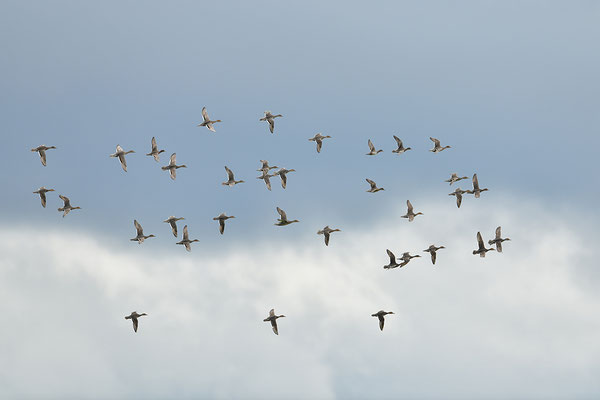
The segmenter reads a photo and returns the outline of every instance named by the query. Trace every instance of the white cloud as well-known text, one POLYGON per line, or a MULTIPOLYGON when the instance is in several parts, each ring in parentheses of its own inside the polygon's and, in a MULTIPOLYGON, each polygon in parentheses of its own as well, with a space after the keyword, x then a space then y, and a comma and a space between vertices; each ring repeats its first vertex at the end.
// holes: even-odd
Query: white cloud
POLYGON ((452 204, 418 204, 425 214, 411 223, 401 219, 402 207, 386 221, 373 221, 372 227, 341 226, 327 249, 313 229, 297 243, 234 243, 225 255, 198 245, 189 255, 179 245, 168 251, 154 252, 151 243, 110 248, 87 233, 40 232, 32 228, 0 228, 0 252, 4 255, 0 272, 0 312, 3 319, 0 382, 6 397, 131 398, 199 397, 220 398, 415 398, 597 397, 600 357, 597 283, 581 284, 576 273, 593 266, 583 247, 586 234, 558 221, 539 224, 552 219, 537 204, 522 205, 519 212, 508 199, 501 208, 488 207, 484 200, 457 211, 452 204), (511 239, 502 254, 491 253, 484 260, 472 255, 477 229, 488 239, 498 224, 511 239), (402 269, 384 270, 386 248, 424 255, 402 269), (271 307, 288 316, 280 321, 280 336, 274 336, 268 323, 261 322, 271 307), (133 310, 150 314, 142 318, 137 335, 123 317, 133 310), (423 249, 434 243, 448 248, 439 252, 437 265, 433 267, 423 249), (384 332, 380 332, 372 313, 381 309, 397 312, 387 318, 384 332))

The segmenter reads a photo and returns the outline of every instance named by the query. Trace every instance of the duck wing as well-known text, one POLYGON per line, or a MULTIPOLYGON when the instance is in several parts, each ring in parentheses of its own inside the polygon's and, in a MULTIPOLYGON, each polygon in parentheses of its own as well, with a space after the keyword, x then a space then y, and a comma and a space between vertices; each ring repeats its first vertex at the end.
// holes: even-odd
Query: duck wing
POLYGON ((174 220, 172 220, 169 222, 172 229, 172 232, 175 237, 177 237, 178 234, 177 229, 176 221, 174 220))
POLYGON ((202 114, 202 115, 204 122, 208 122, 210 121, 209 117, 207 113, 206 107, 203 107, 201 112, 202 114))
POLYGON ((59 195, 59 196, 64 203, 64 207, 67 208, 71 207, 70 206, 70 201, 68 197, 61 195, 59 195))
POLYGON ((225 167, 228 177, 229 180, 232 181, 234 180, 234 175, 232 171, 226 166, 225 167))
POLYGON ((368 145, 371 151, 374 152, 375 152, 375 148, 371 140, 369 138, 368 143, 368 145))
POLYGON ((287 221, 287 216, 285 211, 278 207, 277 208, 277 212, 278 212, 280 216, 282 221, 287 221))
POLYGON ((40 148, 39 152, 40 157, 42 165, 44 166, 48 165, 46 163, 46 155, 45 150, 41 149, 40 148))
POLYGON ((478 232, 477 235, 478 248, 480 251, 485 250, 485 248, 483 240, 480 232, 478 232))
POLYGON ((478 181, 477 174, 474 174, 472 180, 473 187, 475 191, 479 190, 479 186, 478 181))
POLYGON ((395 264, 396 262, 396 258, 394 254, 388 249, 386 249, 386 251, 390 259, 390 264, 395 264))
POLYGON ((271 323, 273 332, 277 335, 278 335, 278 329, 276 320, 275 318, 270 320, 271 323))

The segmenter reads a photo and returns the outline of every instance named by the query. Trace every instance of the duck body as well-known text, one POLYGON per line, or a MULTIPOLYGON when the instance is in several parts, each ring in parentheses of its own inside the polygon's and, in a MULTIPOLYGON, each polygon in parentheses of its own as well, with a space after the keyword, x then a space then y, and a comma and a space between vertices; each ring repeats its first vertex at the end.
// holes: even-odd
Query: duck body
POLYGON ((138 326, 138 318, 140 318, 142 316, 147 316, 147 314, 145 313, 139 314, 135 311, 133 311, 129 316, 125 316, 125 319, 130 319, 132 320, 134 332, 137 332, 138 326))
POLYGON ((379 321, 379 326, 381 331, 383 331, 385 321, 384 317, 387 315, 392 314, 394 314, 394 312, 388 312, 381 310, 371 315, 373 317, 377 317, 379 321))
POLYGON ((273 332, 277 335, 278 335, 278 331, 277 320, 279 318, 287 317, 284 315, 276 315, 274 311, 274 309, 270 309, 269 316, 262 321, 266 322, 270 322, 272 327, 273 332))

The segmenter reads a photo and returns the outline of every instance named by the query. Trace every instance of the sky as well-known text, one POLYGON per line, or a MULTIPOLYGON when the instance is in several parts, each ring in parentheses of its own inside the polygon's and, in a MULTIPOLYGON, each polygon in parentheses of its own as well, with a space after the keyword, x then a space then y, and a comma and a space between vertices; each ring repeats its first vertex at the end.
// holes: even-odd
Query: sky
POLYGON ((599 294, 600 277, 589 246, 599 239, 597 160, 600 100, 599 3, 591 1, 342 2, 139 2, 3 1, 0 5, 0 116, 3 144, 0 210, 0 384, 3 398, 597 398, 600 392, 599 294), (452 172, 468 177, 477 172, 481 186, 490 189, 479 199, 467 196, 459 210, 449 193, 456 187, 471 188, 468 180, 450 186, 444 182, 452 172), (499 224, 511 241, 484 259, 472 255, 478 230, 488 241, 499 224), (285 191, 274 177, 272 192, 257 177, 261 158, 281 167, 292 168, 285 191), (184 216, 194 242, 191 254, 178 245, 163 220, 171 215, 184 216), (402 269, 385 271, 386 249, 423 255, 402 269), (176 182, 160 169, 173 151, 188 168, 178 170, 176 182), (139 245, 128 240, 135 235, 134 218, 156 237, 139 245), (271 308, 284 315, 276 337, 263 320, 271 308), (127 156, 128 173, 111 157, 117 144, 136 153, 127 156), (45 168, 30 149, 42 144, 54 145, 45 168), (218 123, 215 134, 199 126, 203 106, 218 123), (275 228, 277 205, 300 223, 275 228), (326 224, 339 229, 326 248, 316 232, 326 224), (78 209, 61 219, 59 194, 67 195, 78 209), (135 335, 124 317, 132 311, 146 312, 135 335), (402 218, 407 198, 423 214, 410 223, 402 218), (422 251, 433 243, 444 246, 434 267, 422 251), (381 309, 393 311, 382 333, 371 314, 381 309), (273 135, 260 119, 266 109, 279 114, 273 135), (319 132, 330 136, 319 155, 307 139, 319 132), (53 189, 46 209, 32 192, 42 185, 53 189), (234 216, 221 236, 213 217, 223 212, 234 216), (164 152, 159 163, 147 156, 153 135, 164 152), (245 183, 225 188, 225 164, 245 183), (453 147, 433 155, 430 135, 453 147), (414 150, 396 156, 394 134, 414 150), (373 179, 386 190, 370 195, 364 178, 373 179), (366 157, 368 139, 385 152, 366 157))

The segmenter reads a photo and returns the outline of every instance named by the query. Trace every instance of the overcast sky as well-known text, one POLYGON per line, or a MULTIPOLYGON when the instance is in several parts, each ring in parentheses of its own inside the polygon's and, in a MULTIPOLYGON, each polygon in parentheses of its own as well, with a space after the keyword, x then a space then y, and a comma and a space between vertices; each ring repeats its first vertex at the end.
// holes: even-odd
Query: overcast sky
POLYGON ((0 386, 5 398, 264 398, 549 398, 596 398, 600 393, 599 294, 600 277, 589 246, 598 242, 598 166, 600 90, 600 3, 590 1, 341 2, 146 2, 4 1, 0 6, 0 116, 3 144, 0 210, 0 386), (431 244, 445 245, 434 268, 426 256, 404 268, 384 272, 385 251, 420 253, 431 244), (456 187, 470 188, 469 180, 450 186, 443 181, 453 172, 469 177, 477 172, 482 187, 491 189, 480 198, 466 197, 460 210, 448 194, 456 187), (503 252, 481 259, 472 255, 478 230, 488 241, 499 224, 510 241, 503 252), (272 192, 257 177, 261 159, 293 169, 285 191, 274 177, 272 192), (170 215, 183 216, 196 242, 191 253, 185 252, 162 221, 170 215), (179 170, 176 182, 160 169, 173 151, 188 168, 179 170), (262 320, 271 308, 285 315, 277 337, 262 320), (135 235, 133 218, 156 237, 140 245, 127 240, 135 235), (117 144, 136 153, 127 156, 128 173, 110 156, 117 144), (136 335, 123 317, 134 310, 147 312, 136 335), (280 114, 273 136, 259 119, 266 109, 280 114), (277 205, 301 223, 275 228, 277 205), (327 224, 340 229, 327 248, 316 231, 327 224), (79 209, 61 219, 59 193, 68 196, 79 209), (424 214, 411 223, 402 218, 407 198, 424 214), (216 123, 216 134, 198 126, 204 105, 216 123), (394 311, 382 333, 371 314, 381 309, 394 311), (234 216, 222 237, 212 218, 223 212, 234 216), (44 209, 32 191, 43 185, 54 189, 44 209), (153 135, 164 152, 159 163, 146 156, 153 135), (58 146, 48 151, 46 168, 30 149, 42 144, 58 146), (330 136, 319 155, 309 138, 318 132, 330 136), (225 188, 225 164, 245 183, 225 188), (396 156, 393 135, 399 136, 412 151, 396 156), (453 148, 433 155, 429 135, 453 148), (375 157, 366 156, 368 138, 385 151, 375 157), (374 179, 385 191, 370 195, 365 178, 374 179))

